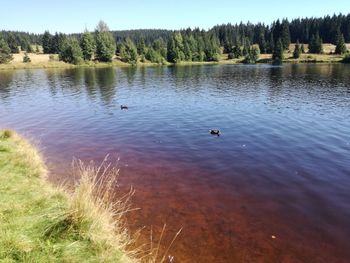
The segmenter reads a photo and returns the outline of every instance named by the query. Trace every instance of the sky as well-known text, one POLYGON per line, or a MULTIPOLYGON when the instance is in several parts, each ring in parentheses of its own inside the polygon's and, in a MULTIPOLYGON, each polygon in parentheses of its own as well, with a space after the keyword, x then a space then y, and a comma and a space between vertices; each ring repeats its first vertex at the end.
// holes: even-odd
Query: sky
POLYGON ((93 0, 0 0, 0 29, 22 31, 36 33, 41 33, 47 30, 51 32, 75 33, 85 31, 83 29, 94 30, 97 23, 101 20, 105 21, 112 30, 161 28, 162 29, 180 29, 188 27, 206 29, 218 24, 226 23, 253 22, 251 23, 262 22, 268 24, 279 18, 318 17, 330 14, 350 14, 350 0, 291 0, 287 1, 281 0, 221 0, 204 0, 200 1, 192 0, 173 0, 169 1, 155 0, 144 1, 130 0, 93 0))

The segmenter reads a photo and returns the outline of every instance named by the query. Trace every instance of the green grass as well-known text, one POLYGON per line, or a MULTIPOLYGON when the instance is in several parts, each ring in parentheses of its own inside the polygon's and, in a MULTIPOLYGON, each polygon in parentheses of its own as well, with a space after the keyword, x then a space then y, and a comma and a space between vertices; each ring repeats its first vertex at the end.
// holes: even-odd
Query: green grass
POLYGON ((47 170, 37 150, 14 132, 6 130, 0 133, 0 262, 139 262, 135 257, 135 252, 129 252, 128 247, 131 241, 126 229, 122 223, 122 217, 127 209, 124 201, 112 202, 106 202, 109 198, 114 181, 109 179, 104 182, 102 191, 101 186, 101 178, 105 176, 107 170, 103 167, 95 168, 78 163, 78 171, 81 178, 80 183, 71 194, 61 189, 52 187, 46 180, 47 170), (97 180, 97 173, 100 179, 97 180))

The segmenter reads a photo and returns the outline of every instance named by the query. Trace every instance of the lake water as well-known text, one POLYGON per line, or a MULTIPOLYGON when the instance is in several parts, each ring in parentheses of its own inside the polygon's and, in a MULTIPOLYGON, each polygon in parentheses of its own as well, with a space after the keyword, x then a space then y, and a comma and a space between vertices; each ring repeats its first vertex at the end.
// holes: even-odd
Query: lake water
POLYGON ((151 227, 156 240, 165 222, 167 226, 163 241, 166 246, 181 227, 182 232, 168 253, 175 256, 176 262, 349 262, 350 254, 350 65, 286 65, 282 67, 234 65, 168 67, 35 70, 0 71, 0 128, 9 127, 39 142, 52 172, 49 178, 54 182, 71 181, 70 174, 72 157, 100 162, 108 153, 112 162, 120 157, 120 191, 126 191, 131 184, 136 191, 131 205, 142 209, 128 214, 129 229, 144 228, 141 240, 149 239, 151 227), (223 134, 218 137, 209 134, 209 129, 220 129, 223 134), (129 110, 120 110, 120 104, 128 104, 129 110))

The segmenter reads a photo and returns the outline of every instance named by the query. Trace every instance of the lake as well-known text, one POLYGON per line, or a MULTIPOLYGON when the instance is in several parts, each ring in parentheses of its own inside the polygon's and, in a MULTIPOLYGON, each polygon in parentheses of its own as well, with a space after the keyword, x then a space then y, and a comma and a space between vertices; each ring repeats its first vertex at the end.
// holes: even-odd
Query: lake
POLYGON ((119 191, 127 191, 131 185, 135 190, 131 205, 142 209, 128 213, 127 223, 132 231, 143 227, 141 240, 150 240, 151 230, 156 241, 165 222, 166 228, 162 247, 166 248, 177 231, 183 229, 168 253, 174 256, 176 262, 349 262, 350 250, 350 66, 337 64, 303 64, 278 67, 267 65, 219 65, 127 68, 83 68, 73 69, 0 71, 0 128, 12 128, 38 143, 51 170, 50 179, 53 183, 72 182, 71 165, 73 158, 100 162, 108 153, 110 161, 118 163, 120 170, 119 191), (222 136, 212 136, 209 129, 220 129, 222 136), (121 110, 120 104, 128 105, 129 110, 121 110))

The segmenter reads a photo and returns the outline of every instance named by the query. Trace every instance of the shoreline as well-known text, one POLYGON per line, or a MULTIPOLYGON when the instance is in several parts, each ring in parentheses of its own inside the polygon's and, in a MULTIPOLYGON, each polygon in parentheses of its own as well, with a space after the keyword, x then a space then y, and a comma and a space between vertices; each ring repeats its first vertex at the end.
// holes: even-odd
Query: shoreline
MULTIPOLYGON (((200 65, 243 65, 243 58, 235 59, 230 59, 230 60, 225 57, 226 53, 220 61, 207 61, 199 62, 189 61, 185 61, 178 63, 172 63, 160 64, 148 62, 139 62, 136 66, 120 61, 122 60, 115 59, 111 62, 95 62, 91 61, 76 65, 67 63, 60 61, 51 61, 36 63, 11 62, 6 64, 0 64, 0 71, 5 70, 30 69, 52 69, 67 68, 65 69, 74 68, 93 68, 116 67, 130 67, 169 66, 177 66, 200 65)), ((282 63, 289 64, 329 64, 342 63, 343 56, 338 55, 312 54, 303 54, 300 58, 296 59, 289 57, 284 59, 282 63)), ((258 60, 256 64, 271 64, 271 54, 262 54, 260 59, 258 60)))

